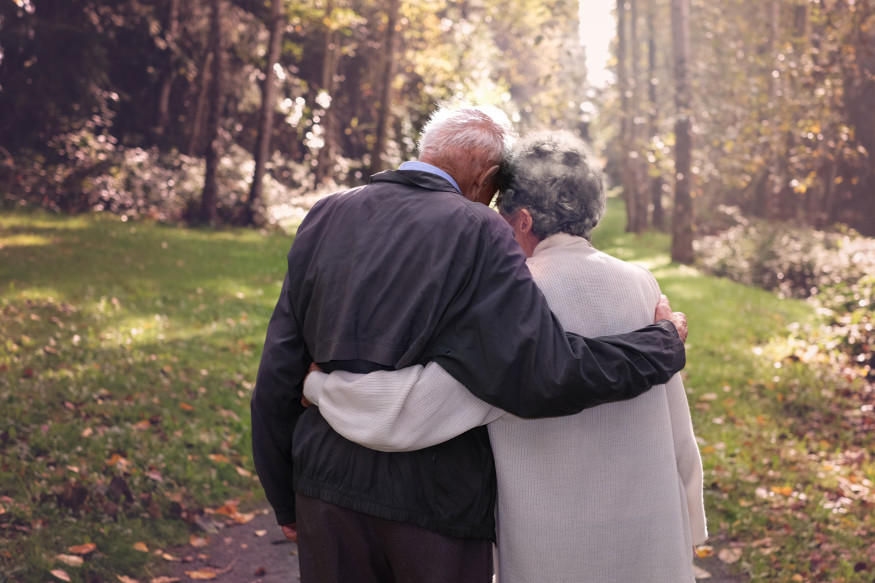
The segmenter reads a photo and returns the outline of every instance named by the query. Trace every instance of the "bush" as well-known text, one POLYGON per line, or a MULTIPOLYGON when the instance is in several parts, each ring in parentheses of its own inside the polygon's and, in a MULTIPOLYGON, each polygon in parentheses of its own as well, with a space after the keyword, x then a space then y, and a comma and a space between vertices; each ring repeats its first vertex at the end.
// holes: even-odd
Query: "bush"
POLYGON ((701 267, 704 271, 743 283, 775 291, 782 297, 806 298, 817 306, 825 317, 825 326, 817 333, 808 332, 825 349, 836 349, 862 366, 871 375, 875 375, 875 334, 872 307, 875 303, 875 239, 862 237, 853 232, 827 232, 742 217, 736 208, 724 208, 725 213, 735 224, 720 234, 704 237, 695 244, 701 267))
MULTIPOLYGON (((87 128, 56 137, 50 143, 55 153, 51 159, 32 153, 20 157, 28 160, 14 165, 23 169, 15 175, 15 182, 3 195, 3 203, 8 206, 27 205, 63 213, 108 212, 131 219, 146 218, 173 224, 188 224, 199 204, 204 180, 204 160, 174 151, 164 153, 155 147, 147 149, 119 146, 111 135, 87 128)), ((288 227, 296 226, 314 201, 341 188, 333 182, 315 189, 309 167, 275 157, 271 166, 275 175, 285 178, 282 183, 267 173, 264 178, 262 211, 268 223, 288 227)), ((218 171, 219 215, 222 222, 231 223, 250 190, 254 164, 250 153, 234 143, 227 147, 218 171)))

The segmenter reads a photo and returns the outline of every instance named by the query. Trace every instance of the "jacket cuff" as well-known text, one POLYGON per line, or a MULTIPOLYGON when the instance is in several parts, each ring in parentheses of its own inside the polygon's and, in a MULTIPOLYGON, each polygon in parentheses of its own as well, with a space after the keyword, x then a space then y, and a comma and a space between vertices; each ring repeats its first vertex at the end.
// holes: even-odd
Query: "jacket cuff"
POLYGON ((294 508, 290 510, 275 511, 275 515, 276 519, 278 525, 282 526, 294 523, 296 522, 296 514, 294 508))
POLYGON ((683 341, 680 337, 676 327, 670 320, 660 320, 657 324, 664 328, 668 332, 670 339, 670 348, 673 353, 673 365, 674 373, 680 372, 686 366, 686 360, 685 345, 683 341))

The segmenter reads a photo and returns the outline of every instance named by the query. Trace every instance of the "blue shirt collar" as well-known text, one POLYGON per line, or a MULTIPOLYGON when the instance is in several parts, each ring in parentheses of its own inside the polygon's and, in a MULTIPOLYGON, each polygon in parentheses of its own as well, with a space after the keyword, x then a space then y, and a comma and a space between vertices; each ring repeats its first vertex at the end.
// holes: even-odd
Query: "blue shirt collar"
POLYGON ((427 172, 441 177, 450 182, 457 191, 461 194, 461 190, 457 182, 445 171, 433 165, 419 161, 407 161, 400 165, 399 170, 409 170, 427 172))

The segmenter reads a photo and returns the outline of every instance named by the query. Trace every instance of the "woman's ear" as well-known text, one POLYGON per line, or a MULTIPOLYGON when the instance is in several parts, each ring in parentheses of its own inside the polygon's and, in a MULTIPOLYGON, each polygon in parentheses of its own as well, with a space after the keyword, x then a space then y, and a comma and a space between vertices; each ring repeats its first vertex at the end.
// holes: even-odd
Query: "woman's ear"
POLYGON ((530 213, 527 209, 523 208, 518 211, 519 215, 518 222, 519 229, 522 234, 527 235, 531 233, 533 224, 533 219, 530 213))

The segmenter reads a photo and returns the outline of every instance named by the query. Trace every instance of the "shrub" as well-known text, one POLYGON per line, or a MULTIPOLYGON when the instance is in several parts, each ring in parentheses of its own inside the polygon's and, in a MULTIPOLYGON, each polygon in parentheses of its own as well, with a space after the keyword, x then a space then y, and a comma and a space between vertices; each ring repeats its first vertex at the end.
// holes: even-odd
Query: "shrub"
MULTIPOLYGON (((121 147, 110 135, 88 128, 55 137, 51 143, 55 153, 51 160, 33 153, 23 156, 28 164, 16 164, 22 170, 15 175, 15 185, 4 194, 4 204, 36 206, 57 212, 74 213, 91 211, 108 212, 128 218, 146 218, 173 224, 187 223, 200 202, 204 179, 204 159, 185 155, 175 151, 163 152, 156 148, 121 147)), ((283 160, 277 156, 272 161, 273 176, 268 172, 264 178, 262 210, 268 223, 293 228, 317 199, 341 188, 333 182, 314 188, 312 173, 307 165, 283 160)), ((227 146, 218 171, 219 215, 223 222, 232 223, 237 209, 244 202, 250 189, 254 163, 249 152, 235 144, 227 146)), ((339 159, 335 164, 349 172, 349 161, 339 159)))
POLYGON ((807 332, 822 348, 836 349, 862 366, 871 375, 875 375, 875 334, 872 307, 875 303, 875 239, 862 237, 853 232, 832 232, 816 231, 784 223, 774 223, 742 217, 736 208, 724 208, 725 215, 735 223, 720 234, 702 237, 695 245, 701 268, 706 272, 777 292, 782 297, 806 298, 817 306, 825 317, 825 326, 817 333, 807 332))

